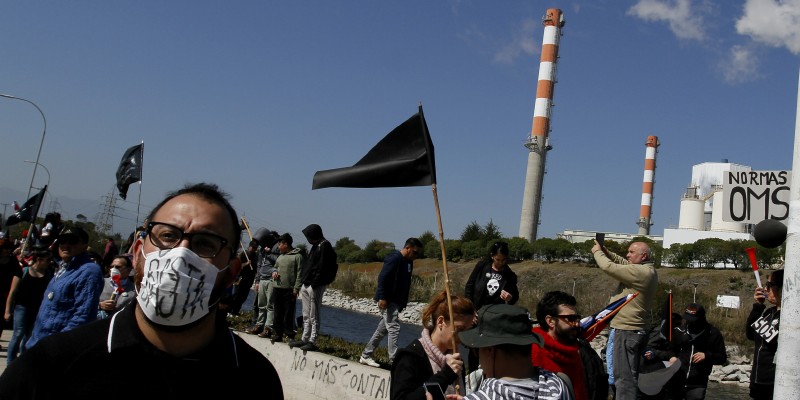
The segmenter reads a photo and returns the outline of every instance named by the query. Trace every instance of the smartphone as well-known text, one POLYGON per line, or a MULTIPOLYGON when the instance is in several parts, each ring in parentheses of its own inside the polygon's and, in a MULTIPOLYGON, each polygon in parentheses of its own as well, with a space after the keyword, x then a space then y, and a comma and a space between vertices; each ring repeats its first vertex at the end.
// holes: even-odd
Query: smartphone
POLYGON ((604 247, 605 234, 603 233, 598 232, 597 234, 596 232, 596 237, 595 239, 601 247, 604 247))
POLYGON ((426 392, 432 395, 433 400, 445 400, 445 396, 443 391, 441 387, 438 383, 432 382, 426 382, 423 386, 426 392))

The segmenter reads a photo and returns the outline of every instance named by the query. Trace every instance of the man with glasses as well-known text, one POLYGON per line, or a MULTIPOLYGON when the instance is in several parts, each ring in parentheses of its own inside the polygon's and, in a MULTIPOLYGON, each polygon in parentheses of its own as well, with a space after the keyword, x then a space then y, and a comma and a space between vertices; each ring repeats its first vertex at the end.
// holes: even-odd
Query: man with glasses
POLYGON ((111 395, 121 398, 151 397, 157 399, 206 398, 216 385, 225 385, 225 393, 233 398, 254 398, 266 395, 270 398, 283 399, 282 385, 273 365, 226 326, 224 316, 218 316, 218 303, 225 291, 233 282, 241 266, 234 249, 238 249, 241 233, 236 212, 216 185, 199 183, 171 193, 147 216, 146 236, 137 238, 133 247, 135 280, 138 291, 137 299, 111 317, 43 340, 12 363, 0 377, 0 399, 100 398, 111 395), (120 367, 137 373, 136 387, 128 388, 120 383, 120 367), (264 385, 230 385, 241 380, 245 382, 260 382, 264 385))
POLYGON ((571 379, 576 400, 597 399, 606 399, 608 391, 607 380, 602 361, 597 353, 584 341, 580 337, 580 324, 581 316, 577 313, 576 300, 573 296, 561 291, 552 291, 545 294, 537 305, 536 315, 539 326, 532 331, 544 338, 542 346, 533 345, 531 356, 533 365, 554 372, 563 372, 571 379))
POLYGON ((423 244, 419 239, 413 237, 406 240, 404 247, 400 250, 394 250, 385 257, 383 266, 378 278, 376 293, 374 298, 381 312, 381 318, 374 333, 364 349, 359 360, 361 364, 377 367, 381 366, 371 357, 380 342, 388 333, 388 351, 391 364, 398 349, 398 341, 400 328, 399 313, 407 306, 411 283, 411 278, 413 270, 413 261, 422 255, 423 244))
POLYGON ((89 253, 87 252, 89 239, 88 233, 80 227, 67 227, 59 234, 56 240, 60 261, 55 275, 50 281, 44 293, 43 300, 39 309, 31 338, 27 341, 27 347, 32 348, 43 338, 56 333, 68 331, 92 321, 96 319, 100 296, 105 282, 102 267, 91 260, 89 253))

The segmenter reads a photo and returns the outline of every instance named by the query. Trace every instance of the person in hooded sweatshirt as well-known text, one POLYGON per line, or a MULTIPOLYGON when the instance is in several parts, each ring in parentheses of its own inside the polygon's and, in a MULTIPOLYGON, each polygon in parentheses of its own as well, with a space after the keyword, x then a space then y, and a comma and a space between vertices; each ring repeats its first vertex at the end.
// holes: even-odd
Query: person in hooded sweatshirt
POLYGON ((685 309, 683 316, 684 325, 676 328, 673 337, 673 345, 676 353, 681 362, 680 371, 674 376, 682 383, 677 386, 678 394, 673 394, 673 398, 680 398, 690 400, 700 400, 705 398, 708 381, 713 365, 722 365, 727 362, 727 358, 724 340, 721 332, 707 321, 705 308, 701 305, 696 303, 689 303, 685 309))
POLYGON ((322 300, 326 287, 335 280, 338 270, 337 255, 330 242, 324 237, 321 227, 316 224, 309 224, 302 232, 311 246, 301 278, 302 285, 300 289, 300 297, 302 305, 303 333, 301 339, 287 343, 292 347, 298 347, 304 351, 317 351, 316 341, 320 331, 322 300))
POLYGON ((275 263, 276 271, 271 275, 274 282, 274 332, 271 343, 282 342, 284 333, 288 336, 290 340, 294 340, 295 332, 295 319, 296 301, 301 285, 300 278, 305 261, 305 254, 302 249, 293 247, 293 238, 287 232, 278 239, 278 247, 280 254, 275 263))

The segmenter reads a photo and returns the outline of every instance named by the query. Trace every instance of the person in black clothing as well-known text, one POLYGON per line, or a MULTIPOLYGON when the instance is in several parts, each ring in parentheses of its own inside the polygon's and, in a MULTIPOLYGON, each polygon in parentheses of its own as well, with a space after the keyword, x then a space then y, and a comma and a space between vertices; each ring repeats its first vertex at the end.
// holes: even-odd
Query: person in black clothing
POLYGON ((413 261, 422 255, 423 244, 419 239, 413 237, 406 240, 404 247, 400 250, 394 250, 384 258, 383 266, 379 274, 376 292, 373 298, 377 303, 381 316, 375 331, 359 357, 359 363, 375 367, 380 366, 371 356, 383 338, 388 335, 388 350, 390 361, 394 358, 397 351, 400 328, 399 314, 407 305, 410 291, 413 269, 413 261))
POLYGON ((701 305, 696 303, 690 303, 685 309, 683 316, 684 325, 674 329, 672 345, 675 353, 681 362, 680 371, 673 377, 678 379, 677 384, 670 382, 670 386, 678 391, 671 397, 689 400, 701 400, 705 398, 706 390, 713 365, 724 365, 727 361, 727 357, 724 340, 721 332, 707 321, 705 308, 701 305))
POLYGON ((445 394, 455 393, 455 385, 460 386, 460 394, 464 393, 464 385, 461 376, 463 365, 460 353, 452 349, 453 337, 458 342, 456 333, 472 328, 476 311, 471 301, 463 297, 450 295, 453 313, 453 320, 451 325, 446 291, 442 291, 433 298, 422 313, 422 336, 406 347, 398 350, 391 368, 390 399, 395 400, 407 399, 412 400, 426 398, 423 384, 427 382, 437 383, 445 394))
POLYGON ((302 284, 300 291, 300 297, 302 305, 303 332, 300 340, 288 342, 290 347, 299 347, 305 351, 317 351, 316 340, 320 330, 322 301, 326 287, 334 281, 338 270, 337 255, 330 242, 324 237, 321 227, 316 224, 309 224, 302 232, 312 246, 306 259, 306 265, 301 276, 302 284))
POLYGON ((282 385, 276 370, 269 360, 226 327, 223 319, 216 319, 218 302, 226 287, 232 284, 241 266, 234 250, 238 248, 241 233, 236 212, 216 185, 199 183, 171 193, 155 207, 146 220, 146 236, 137 238, 134 247, 135 280, 138 291, 137 299, 110 318, 95 321, 65 332, 46 336, 9 365, 0 377, 0 398, 5 400, 24 399, 61 399, 70 398, 97 399, 111 396, 117 399, 141 399, 145 392, 148 399, 207 398, 216 384, 224 384, 226 396, 245 399, 262 397, 266 394, 273 399, 283 399, 282 385), (120 375, 120 367, 127 371, 138 371, 133 390, 120 375), (229 384, 238 381, 260 383, 241 385, 229 384))
MULTIPOLYGON (((469 277, 465 286, 465 296, 472 301, 476 309, 480 309, 484 306, 490 304, 504 304, 515 305, 519 299, 519 293, 516 275, 507 264, 509 252, 508 244, 504 242, 495 242, 490 249, 490 257, 482 260, 477 263, 469 277)), ((468 358, 469 372, 478 369, 478 361, 477 350, 471 349, 468 358)))
POLYGON ((251 292, 251 288, 254 282, 256 273, 255 266, 257 259, 258 242, 251 240, 246 251, 241 252, 239 256, 242 267, 237 283, 235 285, 235 289, 231 300, 229 312, 234 315, 239 315, 243 304, 251 292))
POLYGON ((775 371, 775 356, 778 346, 779 327, 783 279, 783 270, 777 270, 771 274, 764 288, 756 288, 754 296, 755 301, 746 323, 746 335, 748 339, 754 341, 754 349, 753 364, 750 379, 750 397, 757 400, 773 398, 775 371), (767 308, 765 304, 766 299, 775 306, 767 308))

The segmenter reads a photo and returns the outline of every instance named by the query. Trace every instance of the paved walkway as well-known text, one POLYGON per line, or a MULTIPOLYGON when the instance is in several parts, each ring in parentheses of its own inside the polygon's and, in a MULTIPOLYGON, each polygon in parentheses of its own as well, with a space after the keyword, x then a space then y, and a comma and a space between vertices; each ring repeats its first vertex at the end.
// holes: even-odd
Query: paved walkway
POLYGON ((0 374, 5 370, 6 366, 7 349, 9 340, 11 339, 12 333, 12 329, 4 329, 0 338, 0 346, 2 346, 2 350, 0 350, 0 374))

